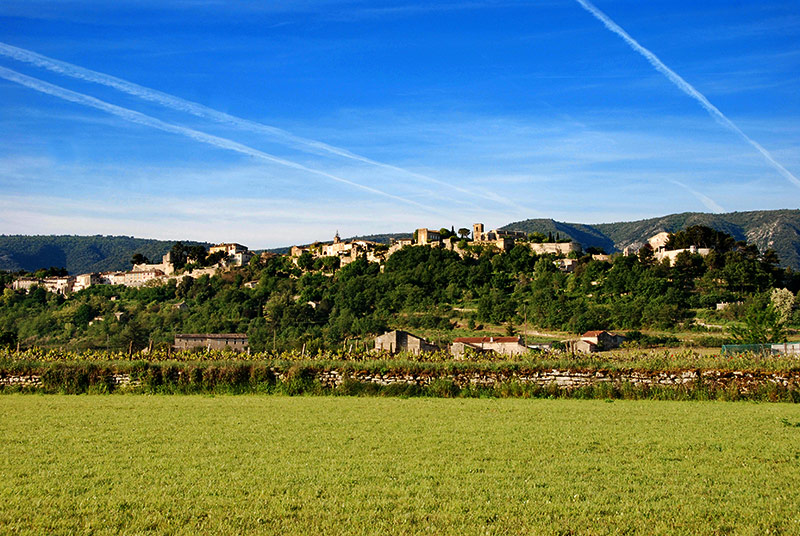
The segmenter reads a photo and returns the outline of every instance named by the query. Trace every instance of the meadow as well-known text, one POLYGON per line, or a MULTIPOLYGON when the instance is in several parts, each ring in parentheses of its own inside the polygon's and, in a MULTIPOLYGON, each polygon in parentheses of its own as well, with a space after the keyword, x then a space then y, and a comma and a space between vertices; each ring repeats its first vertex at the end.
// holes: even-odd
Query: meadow
POLYGON ((800 534, 800 407, 788 403, 642 401, 250 396, 30 395, 0 396, 0 526, 5 534, 217 533, 224 534, 800 534))

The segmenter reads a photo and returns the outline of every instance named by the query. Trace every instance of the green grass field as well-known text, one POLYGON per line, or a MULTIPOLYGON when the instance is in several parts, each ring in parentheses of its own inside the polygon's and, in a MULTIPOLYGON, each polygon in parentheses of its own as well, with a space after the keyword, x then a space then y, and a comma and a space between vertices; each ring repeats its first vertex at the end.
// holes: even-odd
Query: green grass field
POLYGON ((214 534, 262 533, 267 534, 800 534, 800 406, 784 404, 619 401, 242 396, 65 396, 9 395, 0 397, 0 534, 115 534, 119 533, 214 534))

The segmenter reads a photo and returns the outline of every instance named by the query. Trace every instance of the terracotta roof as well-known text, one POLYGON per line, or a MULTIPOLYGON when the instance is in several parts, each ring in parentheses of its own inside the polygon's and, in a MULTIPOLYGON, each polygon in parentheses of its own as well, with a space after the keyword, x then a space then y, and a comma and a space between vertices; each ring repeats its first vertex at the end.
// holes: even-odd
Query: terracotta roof
MULTIPOLYGON (((600 330, 596 331, 588 331, 581 336, 583 337, 596 337, 603 333, 609 333, 603 330, 600 330)), ((610 335, 614 335, 610 333, 608 334, 610 335)))
POLYGON ((459 338, 455 338, 453 342, 465 343, 470 344, 493 343, 510 343, 519 342, 519 337, 461 337, 459 338))

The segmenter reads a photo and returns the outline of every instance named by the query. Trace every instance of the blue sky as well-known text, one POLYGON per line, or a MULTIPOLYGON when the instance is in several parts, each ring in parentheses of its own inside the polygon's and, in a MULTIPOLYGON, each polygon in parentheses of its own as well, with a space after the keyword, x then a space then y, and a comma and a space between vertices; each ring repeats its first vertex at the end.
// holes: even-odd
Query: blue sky
POLYGON ((323 0, 293 2, 5 0, 0 13, 0 234, 120 234, 154 238, 241 242, 257 249, 330 238, 337 229, 343 235, 410 231, 417 227, 468 226, 481 220, 490 228, 521 219, 543 217, 586 223, 622 221, 687 211, 717 212, 799 207, 800 199, 800 1, 597 0, 592 4, 657 59, 650 61, 577 0, 412 3, 323 0), (657 60, 698 93, 691 97, 654 64, 657 60), (110 76, 136 86, 109 87, 110 76), (721 114, 715 118, 701 97, 721 114))

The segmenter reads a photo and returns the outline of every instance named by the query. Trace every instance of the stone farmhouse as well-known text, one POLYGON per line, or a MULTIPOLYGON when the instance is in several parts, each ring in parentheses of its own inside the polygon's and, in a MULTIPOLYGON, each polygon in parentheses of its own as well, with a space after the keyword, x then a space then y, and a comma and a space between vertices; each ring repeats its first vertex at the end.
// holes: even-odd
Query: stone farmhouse
POLYGON ((399 330, 395 330, 386 333, 375 338, 375 350, 380 351, 387 351, 392 354, 403 352, 408 352, 417 355, 424 353, 431 353, 439 350, 438 346, 426 341, 423 339, 405 331, 399 330))
POLYGON ((603 330, 597 331, 589 331, 581 335, 580 339, 563 341, 567 350, 572 353, 593 353, 618 348, 625 340, 624 336, 611 333, 603 330))
POLYGON ((210 350, 223 350, 228 349, 238 351, 249 352, 249 347, 247 335, 234 333, 228 334, 208 334, 181 334, 175 335, 175 342, 173 347, 177 350, 188 350, 198 348, 204 348, 210 350))
POLYGON ((450 347, 450 353, 456 358, 462 358, 469 351, 480 353, 489 352, 493 352, 503 355, 513 356, 528 352, 528 348, 523 344, 520 337, 463 337, 455 339, 450 347))

